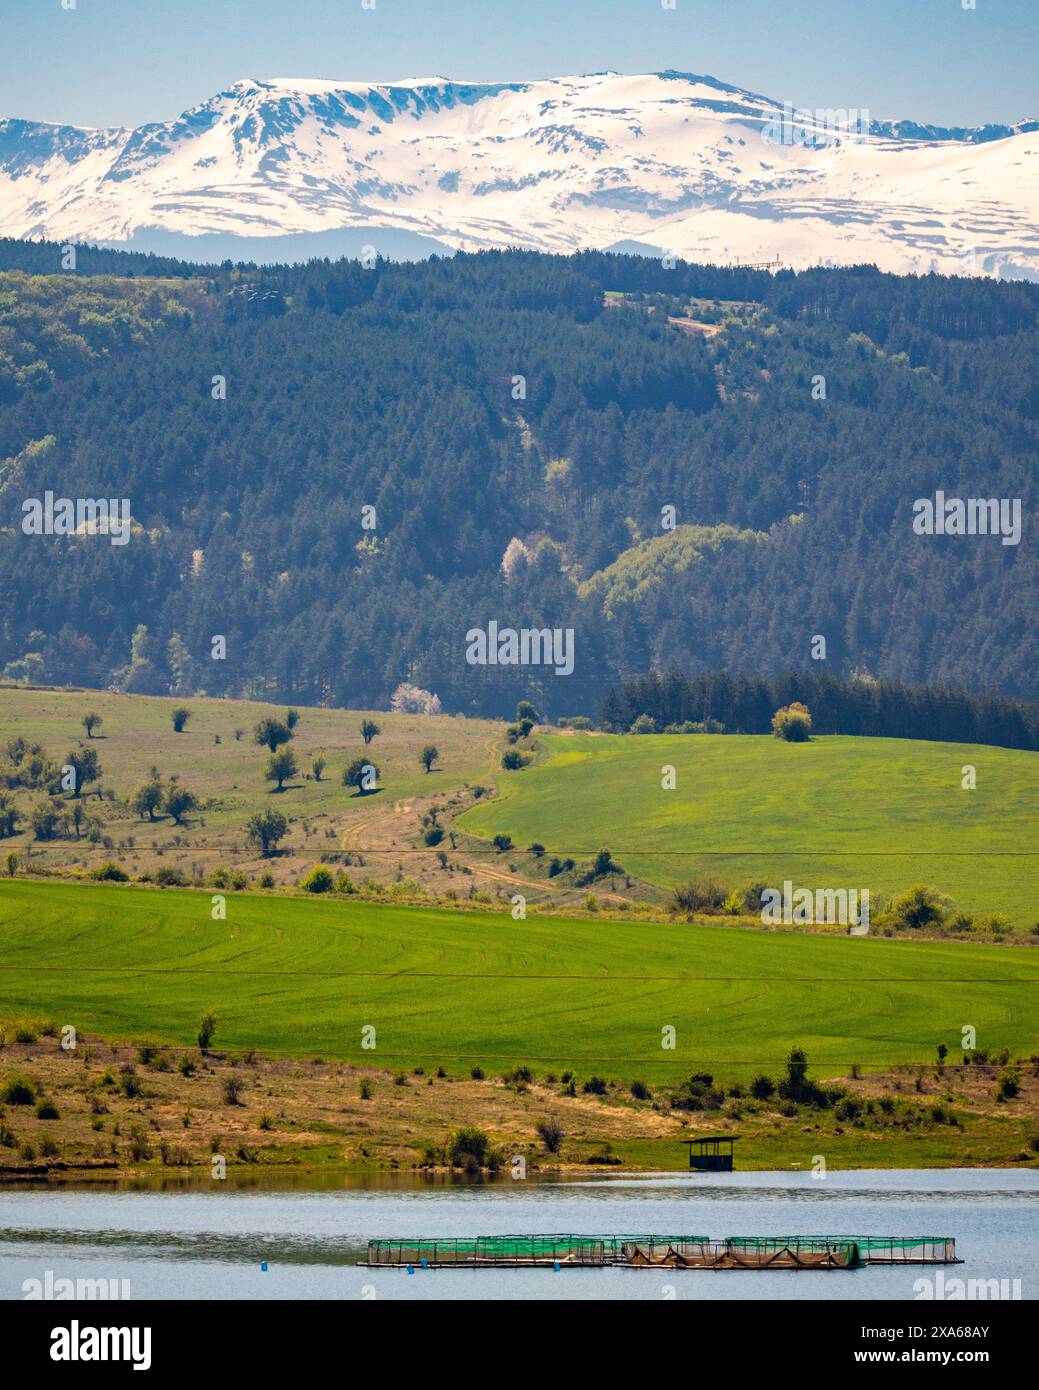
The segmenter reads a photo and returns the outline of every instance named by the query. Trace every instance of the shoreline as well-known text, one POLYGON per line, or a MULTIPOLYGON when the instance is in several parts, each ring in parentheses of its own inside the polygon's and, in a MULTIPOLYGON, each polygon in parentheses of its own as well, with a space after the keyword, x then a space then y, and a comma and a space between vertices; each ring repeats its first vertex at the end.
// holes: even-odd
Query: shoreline
POLYGON ((184 1187, 350 1184, 475 1184, 521 1178, 544 1181, 610 1176, 632 1178, 687 1172, 683 1141, 718 1134, 737 1138, 736 1172, 900 1171, 1039 1168, 1039 1058, 913 1065, 837 1077, 822 1070, 807 1099, 756 1098, 743 1086, 694 1074, 689 1081, 634 1089, 610 1078, 589 1091, 569 1074, 535 1073, 526 1067, 491 1076, 475 1066, 450 1074, 443 1066, 393 1070, 375 1065, 114 1041, 80 1035, 74 1052, 64 1051, 56 1031, 0 1047, 0 1188, 168 1184, 184 1187), (1017 1077, 1014 1095, 1004 1095, 1008 1070, 1017 1077))

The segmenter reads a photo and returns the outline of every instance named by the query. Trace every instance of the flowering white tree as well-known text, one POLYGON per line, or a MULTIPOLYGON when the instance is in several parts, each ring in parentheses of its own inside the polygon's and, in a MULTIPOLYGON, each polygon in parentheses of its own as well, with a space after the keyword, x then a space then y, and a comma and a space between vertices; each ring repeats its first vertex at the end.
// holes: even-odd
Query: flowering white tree
POLYGON ((517 537, 512 537, 504 553, 501 564, 501 568, 506 578, 510 577, 521 563, 530 564, 531 555, 527 546, 517 537))
POLYGON ((401 682, 391 696, 391 710, 400 713, 415 713, 429 715, 442 714, 442 705, 436 694, 408 682, 401 682))

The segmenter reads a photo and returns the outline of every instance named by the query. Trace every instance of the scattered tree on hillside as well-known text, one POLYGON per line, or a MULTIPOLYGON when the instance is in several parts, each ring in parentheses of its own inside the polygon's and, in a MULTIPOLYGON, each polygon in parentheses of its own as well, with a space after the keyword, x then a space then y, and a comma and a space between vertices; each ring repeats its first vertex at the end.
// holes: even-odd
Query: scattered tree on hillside
POLYGON ((172 723, 174 731, 178 733, 183 732, 191 715, 191 711, 186 707, 181 706, 174 709, 171 714, 172 723))
POLYGON ((41 744, 28 742, 20 737, 8 741, 5 752, 6 765, 0 761, 0 784, 11 790, 20 787, 30 790, 50 789, 56 786, 60 777, 59 769, 46 755, 41 744))
POLYGON ((161 781, 156 778, 152 778, 136 787, 130 796, 130 807, 143 819, 146 815, 149 821, 154 821, 156 812, 162 804, 164 792, 161 781))
POLYGON ((81 721, 86 732, 88 738, 93 738, 95 729, 100 729, 103 723, 102 717, 95 712, 91 711, 84 715, 81 721))
POLYGON ((67 825, 67 815, 61 802, 49 799, 34 806, 30 814, 30 822, 36 839, 42 841, 55 840, 67 825))
POLYGON ((379 775, 379 769, 367 759, 363 757, 358 757, 352 761, 343 774, 343 785, 357 788, 357 795, 365 795, 370 791, 375 790, 379 775))
POLYGON ((277 752, 278 747, 290 741, 293 736, 291 729, 284 723, 275 719, 268 717, 256 724, 254 731, 254 742, 261 746, 266 746, 271 753, 277 752))
POLYGON ((277 790, 282 792, 284 782, 289 778, 295 776, 298 772, 295 756, 291 749, 284 748, 271 754, 268 760, 264 774, 266 781, 277 781, 277 790))
POLYGON ((263 857, 271 854, 288 832, 288 820, 280 813, 270 808, 252 815, 246 823, 247 840, 261 850, 263 857))
POLYGON ((216 1027, 216 1017, 210 1010, 201 1015, 198 1025, 197 1039, 199 1048, 203 1053, 207 1052, 215 1035, 216 1027))
POLYGON ((614 874, 621 874, 625 873, 624 869, 613 860, 611 852, 608 848, 602 848, 597 853, 594 859, 575 880, 576 886, 581 887, 589 885, 600 878, 614 874))
POLYGON ((799 702, 793 702, 788 706, 778 709, 772 717, 772 731, 775 738, 791 742, 802 742, 810 740, 812 723, 810 713, 806 706, 799 702))
POLYGON ((474 1127, 464 1127, 457 1130, 450 1138, 446 1147, 449 1161, 452 1167, 476 1170, 494 1166, 495 1162, 490 1139, 484 1132, 474 1127))
POLYGON ((374 737, 380 734, 381 730, 380 726, 371 719, 365 718, 362 722, 360 730, 365 745, 369 745, 372 741, 374 737))
POLYGON ((435 745, 430 744, 424 746, 420 752, 418 760, 425 769, 426 773, 429 774, 433 765, 437 760, 439 756, 438 750, 435 745))
POLYGON ((904 892, 895 896, 882 910, 879 920, 883 925, 915 930, 939 925, 944 922, 952 907, 952 901, 936 887, 920 884, 916 884, 904 892))
POLYGON ((73 784, 70 790, 73 798, 78 798, 87 784, 98 780, 101 772, 99 759, 96 750, 92 748, 83 748, 67 753, 64 764, 73 769, 73 784))
POLYGON ((798 1045, 793 1045, 789 1053, 786 1062, 787 1077, 786 1082, 787 1092, 791 1098, 795 1098, 804 1088, 809 1065, 807 1055, 804 1049, 798 1045))
POLYGON ((17 833, 17 822, 21 817, 13 798, 4 792, 0 792, 0 839, 12 837, 17 833))
POLYGON ((198 808, 198 802, 196 796, 182 786, 175 780, 171 780, 165 791, 163 808, 172 818, 176 825, 182 824, 184 816, 198 808))
POLYGON ((809 1062, 805 1049, 799 1045, 793 1045, 786 1060, 786 1077, 780 1081, 777 1090, 781 1099, 800 1104, 809 1104, 826 1108, 831 1102, 831 1098, 824 1089, 808 1077, 809 1062))
POLYGON ((299 882, 298 886, 306 891, 317 894, 335 891, 335 881, 332 871, 326 865, 315 865, 310 870, 299 882))
POLYGON ((672 900, 670 906, 671 912, 717 912, 722 908, 729 895, 729 889, 717 879, 707 876, 701 876, 672 889, 672 900))
POLYGON ((313 774, 316 781, 320 782, 327 763, 326 758, 322 755, 318 755, 312 761, 311 765, 313 774))
POLYGON ((562 1147, 564 1132, 557 1122, 553 1120, 542 1120, 537 1125, 537 1132, 543 1143, 547 1152, 551 1154, 558 1154, 562 1147))

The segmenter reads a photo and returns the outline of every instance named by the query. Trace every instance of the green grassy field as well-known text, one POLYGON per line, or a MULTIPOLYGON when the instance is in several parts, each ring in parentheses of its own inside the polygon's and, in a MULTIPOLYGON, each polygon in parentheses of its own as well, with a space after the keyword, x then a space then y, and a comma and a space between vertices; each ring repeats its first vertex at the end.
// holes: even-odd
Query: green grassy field
POLYGON ((1039 952, 1020 948, 750 931, 722 927, 508 916, 229 893, 226 921, 212 921, 209 893, 14 880, 0 883, 0 1017, 44 1019, 110 1038, 191 1044, 201 1012, 211 1008, 219 1018, 217 1045, 386 1066, 443 1065, 453 1072, 476 1061, 495 1072, 527 1060, 538 1072, 566 1067, 627 1081, 676 1079, 700 1068, 739 1080, 761 1069, 778 1072, 791 1043, 805 1045, 817 1075, 933 1058, 941 1040, 957 1055, 962 1027, 974 1025, 979 1048, 1039 1051, 1039 952), (365 1025, 376 1028, 377 1048, 368 1052, 360 1046, 365 1025), (662 1028, 676 1029, 675 1050, 661 1049, 662 1028))
POLYGON ((855 887, 890 893, 920 882, 936 885, 970 914, 1005 913, 1016 930, 1026 931, 1039 920, 1039 754, 982 746, 831 736, 798 745, 758 736, 548 736, 542 740, 549 756, 539 764, 501 781, 502 795, 465 813, 458 826, 476 835, 510 834, 517 845, 542 842, 550 853, 584 860, 605 844, 628 872, 658 885, 673 886, 699 874, 710 874, 735 887, 752 882, 826 888, 855 887), (961 789, 962 769, 969 763, 976 769, 977 789, 961 789), (662 767, 674 766, 677 788, 662 791, 662 767))

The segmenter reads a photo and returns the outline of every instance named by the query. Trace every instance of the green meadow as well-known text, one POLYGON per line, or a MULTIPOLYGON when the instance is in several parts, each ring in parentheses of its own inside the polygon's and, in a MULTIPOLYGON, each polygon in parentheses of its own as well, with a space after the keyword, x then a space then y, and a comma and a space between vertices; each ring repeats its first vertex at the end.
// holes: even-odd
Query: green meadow
POLYGON ((582 860, 604 845, 630 874, 666 888, 707 873, 734 887, 756 882, 778 887, 864 888, 889 894, 920 882, 936 885, 969 914, 1004 914, 1020 932, 1039 922, 1039 754, 985 746, 826 735, 804 744, 790 744, 765 736, 548 736, 541 740, 548 754, 541 762, 500 781, 502 795, 465 813, 458 826, 481 837, 507 832, 518 847, 540 841, 551 854, 582 860), (976 789, 963 789, 964 766, 975 768, 976 789), (675 789, 662 790, 663 768, 674 767, 675 789))
POLYGON ((477 1062, 493 1074, 526 1061, 539 1073, 573 1068, 579 1075, 664 1081, 704 1069, 738 1080, 760 1070, 778 1072, 791 1043, 806 1047, 817 1076, 933 1059, 942 1040, 955 1058, 965 1024, 977 1029, 977 1047, 1028 1054, 1039 1050, 1039 952, 1024 948, 757 931, 726 927, 578 919, 416 909, 357 901, 321 901, 254 894, 227 894, 227 920, 212 920, 210 893, 16 880, 0 882, 0 1017, 9 1027, 21 1020, 46 1021, 115 1040, 194 1044, 199 1014, 211 1009, 219 1019, 215 1046, 395 1067, 442 1065, 455 1076, 477 1062), (364 1028, 375 1028, 375 1050, 361 1047, 364 1028), (675 1049, 661 1047, 666 1028, 675 1029, 675 1049))

